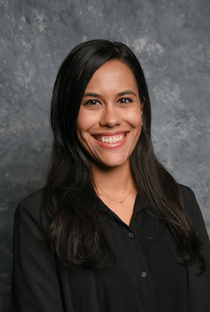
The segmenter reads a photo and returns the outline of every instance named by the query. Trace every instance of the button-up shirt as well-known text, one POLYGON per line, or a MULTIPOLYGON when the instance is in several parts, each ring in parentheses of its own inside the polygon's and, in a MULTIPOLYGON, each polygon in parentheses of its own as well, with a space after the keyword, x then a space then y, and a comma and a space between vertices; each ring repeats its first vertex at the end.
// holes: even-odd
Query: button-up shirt
MULTIPOLYGON (((89 269, 86 274, 92 275, 95 282, 95 286, 97 297, 98 311, 103 312, 163 312, 187 312, 187 275, 186 266, 177 262, 177 258, 181 256, 176 240, 170 230, 163 222, 153 215, 142 201, 139 195, 137 195, 134 207, 134 212, 131 220, 130 227, 126 224, 102 202, 100 202, 100 209, 103 215, 104 226, 114 249, 116 254, 116 263, 109 267, 89 269)), ((81 301, 76 299, 76 292, 72 297, 73 303, 77 307, 75 311, 83 311, 81 308, 81 301)), ((77 292, 82 289, 80 284, 76 290, 77 292)), ((87 284, 84 291, 88 288, 87 284)))
MULTIPOLYGON (((45 239, 45 234, 40 223, 40 212, 43 190, 39 190, 21 202, 16 211, 14 229, 14 249, 12 291, 13 312, 159 312, 209 312, 210 306, 210 244, 201 213, 193 193, 189 188, 181 186, 182 195, 185 209, 195 228, 203 242, 203 254, 206 261, 206 271, 201 276, 197 274, 199 270, 196 264, 186 266, 177 262, 177 258, 182 256, 172 229, 161 220, 155 217, 137 194, 133 214, 129 227, 99 199, 98 204, 102 222, 108 238, 116 254, 116 261, 113 265, 101 268, 92 268, 81 270, 75 270, 64 265, 52 251, 45 239)), ((51 222, 45 215, 46 226, 51 222)))

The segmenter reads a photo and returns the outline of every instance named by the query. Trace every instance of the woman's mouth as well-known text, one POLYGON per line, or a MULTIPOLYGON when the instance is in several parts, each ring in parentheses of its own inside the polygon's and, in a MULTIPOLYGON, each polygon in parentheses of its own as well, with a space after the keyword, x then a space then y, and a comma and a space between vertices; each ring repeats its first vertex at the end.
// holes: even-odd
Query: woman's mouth
POLYGON ((99 134, 93 135, 93 137, 100 147, 107 149, 114 149, 122 147, 125 143, 127 139, 129 132, 125 132, 123 133, 118 133, 110 135, 107 134, 109 133, 99 134))
POLYGON ((120 134, 122 135, 108 136, 95 136, 96 140, 97 140, 103 143, 107 143, 111 144, 116 143, 123 140, 125 138, 126 134, 120 134))

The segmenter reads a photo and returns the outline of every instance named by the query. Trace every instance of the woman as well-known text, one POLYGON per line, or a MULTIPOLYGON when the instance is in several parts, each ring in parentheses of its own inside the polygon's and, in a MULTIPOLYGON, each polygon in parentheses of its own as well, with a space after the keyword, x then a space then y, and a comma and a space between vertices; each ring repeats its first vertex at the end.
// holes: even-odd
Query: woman
POLYGON ((13 311, 60 311, 81 312, 85 311, 98 312, 152 312, 197 312, 208 312, 210 305, 210 250, 209 241, 200 210, 193 193, 190 189, 177 183, 158 161, 154 153, 151 138, 151 121, 150 102, 144 74, 136 57, 128 47, 121 43, 115 43, 105 40, 93 40, 76 46, 62 63, 55 82, 52 98, 51 120, 54 137, 50 166, 46 186, 20 203, 16 212, 14 234, 14 267, 12 289, 13 311))

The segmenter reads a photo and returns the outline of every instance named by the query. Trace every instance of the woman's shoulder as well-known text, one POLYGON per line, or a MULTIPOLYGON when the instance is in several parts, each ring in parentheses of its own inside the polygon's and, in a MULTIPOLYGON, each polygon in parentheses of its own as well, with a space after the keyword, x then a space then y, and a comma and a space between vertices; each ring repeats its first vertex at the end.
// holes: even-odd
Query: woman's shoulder
POLYGON ((195 209, 199 209, 195 195, 193 191, 190 187, 180 184, 179 185, 181 193, 182 200, 185 208, 188 214, 193 208, 195 209))
POLYGON ((19 218, 24 217, 35 219, 38 221, 40 220, 40 215, 42 203, 43 194, 44 188, 42 188, 38 190, 27 196, 27 197, 20 201, 16 209, 15 216, 15 218, 19 218))
POLYGON ((26 197, 22 200, 21 200, 19 204, 24 205, 29 203, 33 205, 41 205, 42 201, 43 194, 44 188, 44 187, 32 193, 26 197))
POLYGON ((189 187, 185 185, 181 184, 179 184, 180 189, 182 194, 183 200, 185 199, 186 200, 192 199, 192 197, 195 197, 193 190, 189 187))
POLYGON ((179 185, 181 191, 184 208, 187 214, 195 228, 197 229, 204 226, 204 222, 200 207, 199 206, 196 198, 194 193, 192 189, 184 185, 179 184, 181 185, 179 185))

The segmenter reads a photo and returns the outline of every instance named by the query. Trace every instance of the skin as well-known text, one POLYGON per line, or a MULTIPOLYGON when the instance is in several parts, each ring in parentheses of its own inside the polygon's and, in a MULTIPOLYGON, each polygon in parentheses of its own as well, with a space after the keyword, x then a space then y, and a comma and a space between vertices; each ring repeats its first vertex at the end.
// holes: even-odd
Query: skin
POLYGON ((137 83, 133 74, 129 67, 121 61, 113 60, 104 64, 95 72, 86 88, 82 101, 77 121, 77 135, 80 142, 87 152, 93 169, 95 183, 98 187, 97 191, 102 200, 116 213, 120 216, 122 220, 128 224, 131 218, 136 194, 137 193, 133 179, 131 174, 129 158, 133 151, 140 135, 142 123, 142 106, 139 97, 137 83), (127 208, 123 210, 124 204, 120 204, 113 201, 104 196, 104 192, 116 200, 122 199, 131 191, 130 195, 125 202, 127 208))

